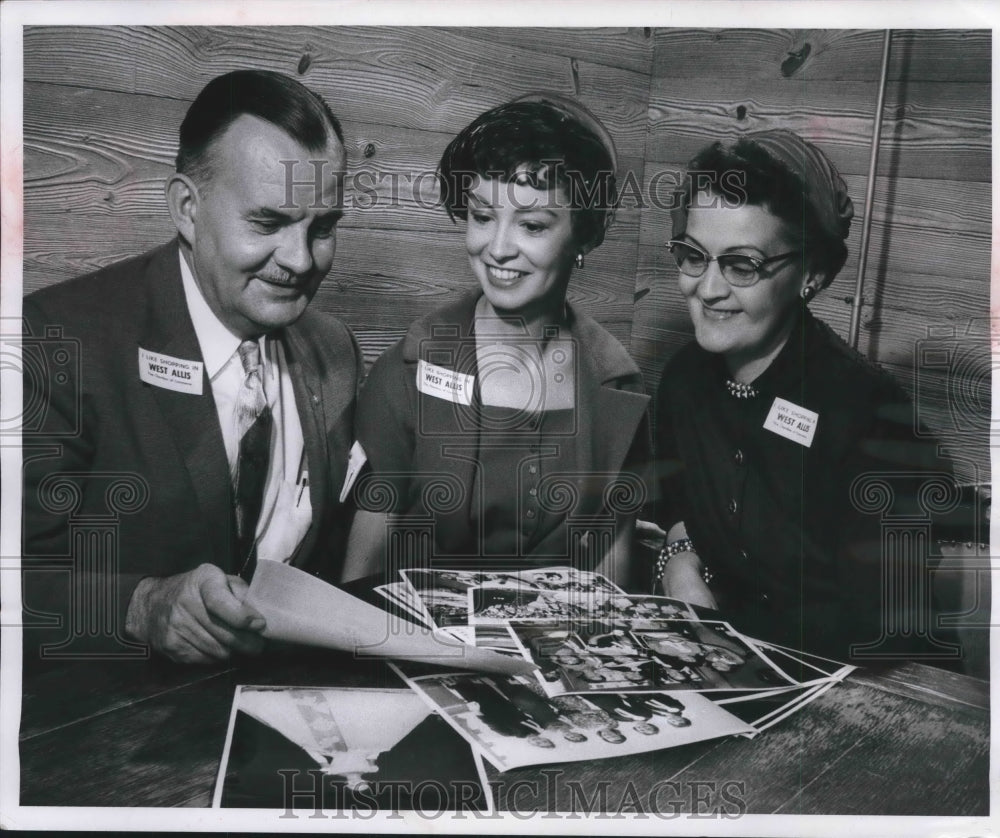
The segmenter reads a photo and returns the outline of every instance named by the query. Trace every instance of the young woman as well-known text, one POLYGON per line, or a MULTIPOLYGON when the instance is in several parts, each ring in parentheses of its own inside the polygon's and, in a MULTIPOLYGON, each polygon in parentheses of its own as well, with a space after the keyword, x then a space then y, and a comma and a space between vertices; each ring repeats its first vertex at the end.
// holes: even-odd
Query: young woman
POLYGON ((647 459, 646 401, 638 368, 620 344, 593 319, 566 302, 572 276, 582 272, 586 255, 601 244, 615 204, 614 143, 600 122, 581 105, 563 97, 539 93, 484 112, 452 140, 441 159, 438 173, 449 217, 464 224, 471 282, 468 294, 412 324, 406 336, 375 363, 360 396, 356 434, 369 463, 354 492, 361 509, 352 534, 345 579, 386 567, 441 562, 483 567, 566 564, 600 570, 620 580, 624 574, 635 513, 643 499, 642 480, 631 472, 647 459))

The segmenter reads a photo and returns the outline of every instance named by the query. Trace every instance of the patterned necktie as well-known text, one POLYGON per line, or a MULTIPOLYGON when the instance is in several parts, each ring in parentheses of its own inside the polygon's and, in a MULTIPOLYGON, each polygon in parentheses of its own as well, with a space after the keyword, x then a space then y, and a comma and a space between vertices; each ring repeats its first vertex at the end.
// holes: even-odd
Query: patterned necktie
POLYGON ((263 501, 265 484, 269 465, 272 416, 264 393, 261 375, 261 361, 258 341, 244 340, 238 350, 246 377, 238 395, 236 413, 237 428, 240 435, 239 455, 234 480, 234 504, 236 528, 236 563, 240 576, 249 582, 256 564, 256 550, 255 535, 263 501))

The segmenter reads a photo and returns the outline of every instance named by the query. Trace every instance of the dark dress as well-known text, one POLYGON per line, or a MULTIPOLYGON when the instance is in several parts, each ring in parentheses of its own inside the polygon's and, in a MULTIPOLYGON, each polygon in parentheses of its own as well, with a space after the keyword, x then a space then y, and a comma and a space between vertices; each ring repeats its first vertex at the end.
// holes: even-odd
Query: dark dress
POLYGON ((915 426, 913 405, 896 381, 864 359, 806 310, 778 356, 754 384, 757 396, 737 399, 724 385, 728 376, 723 358, 689 343, 667 365, 662 376, 654 412, 659 523, 666 529, 682 519, 700 557, 714 575, 711 586, 725 617, 742 633, 843 660, 851 658, 851 644, 873 644, 853 651, 857 663, 889 658, 947 657, 956 651, 939 646, 938 640, 950 640, 933 623, 928 564, 932 525, 953 513, 960 500, 948 461, 939 456, 937 441, 915 426), (764 427, 776 398, 819 414, 809 446, 764 427))
POLYGON ((610 546, 616 514, 634 514, 645 500, 645 468, 649 460, 648 397, 644 394, 640 371, 621 345, 590 317, 570 307, 561 331, 573 344, 575 408, 544 412, 516 411, 485 406, 479 402, 475 325, 476 291, 413 323, 404 338, 382 355, 371 370, 360 395, 356 433, 369 461, 354 490, 360 509, 397 514, 389 534, 389 561, 412 567, 425 562, 492 569, 563 564, 586 567, 596 564, 610 546), (470 404, 455 403, 418 387, 418 376, 427 364, 472 384, 470 404))

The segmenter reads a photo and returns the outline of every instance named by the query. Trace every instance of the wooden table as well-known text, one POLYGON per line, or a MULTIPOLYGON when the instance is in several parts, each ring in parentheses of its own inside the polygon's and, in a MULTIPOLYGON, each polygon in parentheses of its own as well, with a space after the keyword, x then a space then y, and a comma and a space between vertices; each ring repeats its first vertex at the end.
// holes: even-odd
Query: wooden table
MULTIPOLYGON (((655 805, 660 812, 938 815, 944 816, 988 815, 989 722, 987 682, 909 663, 876 674, 858 671, 800 712, 753 739, 733 738, 713 740, 644 755, 492 773, 497 809, 577 811, 587 805, 630 812, 655 805)), ((398 687, 402 685, 382 662, 356 662, 345 655, 325 652, 277 657, 220 670, 177 666, 160 661, 72 663, 25 679, 20 742, 22 805, 129 806, 209 806, 236 684, 242 683, 398 687)))

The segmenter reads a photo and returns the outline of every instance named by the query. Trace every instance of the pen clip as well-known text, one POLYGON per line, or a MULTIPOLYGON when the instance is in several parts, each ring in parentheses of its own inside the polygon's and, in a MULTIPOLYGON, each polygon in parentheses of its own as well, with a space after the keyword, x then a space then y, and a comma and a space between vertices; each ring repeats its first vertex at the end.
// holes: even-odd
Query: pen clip
POLYGON ((304 492, 305 492, 309 485, 309 476, 307 467, 300 470, 300 475, 297 484, 299 488, 296 499, 296 507, 300 506, 304 492))

